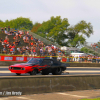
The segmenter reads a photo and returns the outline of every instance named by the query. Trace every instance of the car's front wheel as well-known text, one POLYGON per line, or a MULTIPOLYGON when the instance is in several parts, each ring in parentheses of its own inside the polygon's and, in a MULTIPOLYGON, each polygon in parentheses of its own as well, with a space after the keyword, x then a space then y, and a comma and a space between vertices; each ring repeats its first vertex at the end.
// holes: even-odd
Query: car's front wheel
POLYGON ((37 74, 37 70, 32 70, 34 71, 30 72, 30 75, 36 75, 37 74))
POLYGON ((16 73, 16 75, 22 75, 20 73, 16 73))

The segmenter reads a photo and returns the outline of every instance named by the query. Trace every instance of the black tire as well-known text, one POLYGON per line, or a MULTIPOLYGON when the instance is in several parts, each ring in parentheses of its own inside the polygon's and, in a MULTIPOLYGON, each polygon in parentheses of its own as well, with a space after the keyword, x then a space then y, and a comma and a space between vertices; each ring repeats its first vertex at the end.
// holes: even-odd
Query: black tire
POLYGON ((62 73, 62 68, 60 67, 53 69, 52 72, 53 75, 61 75, 62 73))
POLYGON ((45 69, 44 71, 43 69, 41 74, 44 75, 48 75, 49 74, 49 70, 45 69))
POLYGON ((20 73, 16 73, 16 75, 22 75, 20 73))
POLYGON ((30 75, 36 75, 37 74, 37 70, 32 70, 34 71, 30 72, 30 75))

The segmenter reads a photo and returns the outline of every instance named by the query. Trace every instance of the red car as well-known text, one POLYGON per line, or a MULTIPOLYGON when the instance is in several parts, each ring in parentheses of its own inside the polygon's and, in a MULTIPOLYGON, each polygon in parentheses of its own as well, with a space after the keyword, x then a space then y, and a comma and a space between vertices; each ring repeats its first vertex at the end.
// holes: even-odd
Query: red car
POLYGON ((59 75, 63 72, 62 71, 66 70, 66 67, 70 65, 68 64, 62 63, 58 61, 53 59, 39 58, 32 58, 26 63, 22 63, 9 66, 9 70, 13 73, 16 73, 18 75, 26 73, 29 73, 31 75, 36 75, 38 73, 42 72, 42 75, 49 75, 47 74, 51 73, 55 75, 59 75))

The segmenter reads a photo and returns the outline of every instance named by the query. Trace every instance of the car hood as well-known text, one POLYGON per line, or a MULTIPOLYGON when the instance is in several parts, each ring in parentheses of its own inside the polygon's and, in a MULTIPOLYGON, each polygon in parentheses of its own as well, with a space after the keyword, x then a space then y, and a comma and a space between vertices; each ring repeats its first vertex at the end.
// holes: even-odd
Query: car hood
POLYGON ((18 64, 11 65, 11 67, 22 67, 33 66, 37 64, 32 63, 20 63, 18 64))

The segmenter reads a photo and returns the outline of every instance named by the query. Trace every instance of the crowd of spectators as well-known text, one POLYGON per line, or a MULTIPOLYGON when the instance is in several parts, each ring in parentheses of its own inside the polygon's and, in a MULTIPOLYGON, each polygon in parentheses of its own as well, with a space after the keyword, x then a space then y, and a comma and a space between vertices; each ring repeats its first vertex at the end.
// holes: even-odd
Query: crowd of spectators
POLYGON ((98 50, 98 44, 96 43, 92 44, 91 45, 92 49, 96 51, 98 50))
POLYGON ((4 30, 2 27, 1 29, 2 33, 6 34, 5 35, 5 36, 4 40, 3 38, 0 38, 1 45, 3 46, 3 53, 6 54, 13 54, 11 55, 17 54, 24 55, 39 56, 57 56, 59 55, 58 59, 59 58, 60 60, 60 56, 64 55, 64 52, 62 55, 62 51, 56 46, 52 44, 46 45, 44 44, 42 40, 38 39, 31 35, 30 35, 28 31, 19 30, 15 32, 16 31, 12 30, 9 29, 10 27, 7 29, 5 26, 4 30), (13 42, 10 42, 9 37, 9 35, 12 35, 13 37, 13 42))
MULTIPOLYGON (((5 54, 15 55, 14 54, 18 55, 39 56, 43 56, 56 57, 57 55, 57 59, 60 60, 65 57, 66 58, 66 62, 91 62, 95 61, 93 62, 99 62, 100 58, 98 56, 94 56, 90 55, 86 56, 75 57, 70 55, 68 56, 66 56, 66 52, 65 51, 61 51, 60 48, 59 48, 56 46, 52 44, 46 45, 44 44, 42 40, 38 39, 31 35, 30 35, 28 31, 18 30, 19 31, 15 31, 12 29, 11 31, 10 27, 6 28, 7 27, 3 28, 5 29, 1 28, 2 33, 6 34, 5 35, 5 38, 0 37, 2 38, 0 38, 0 42, 3 47, 2 52, 5 54), (13 43, 11 40, 10 42, 9 35, 13 36, 12 41, 13 39, 13 43)), ((91 47, 97 48, 99 47, 95 44, 94 44, 90 46, 93 46, 91 47)))
POLYGON ((99 63, 100 61, 100 57, 98 56, 91 55, 83 56, 75 56, 77 57, 73 56, 70 55, 66 57, 66 62, 80 62, 91 63, 95 62, 93 63, 99 63))

